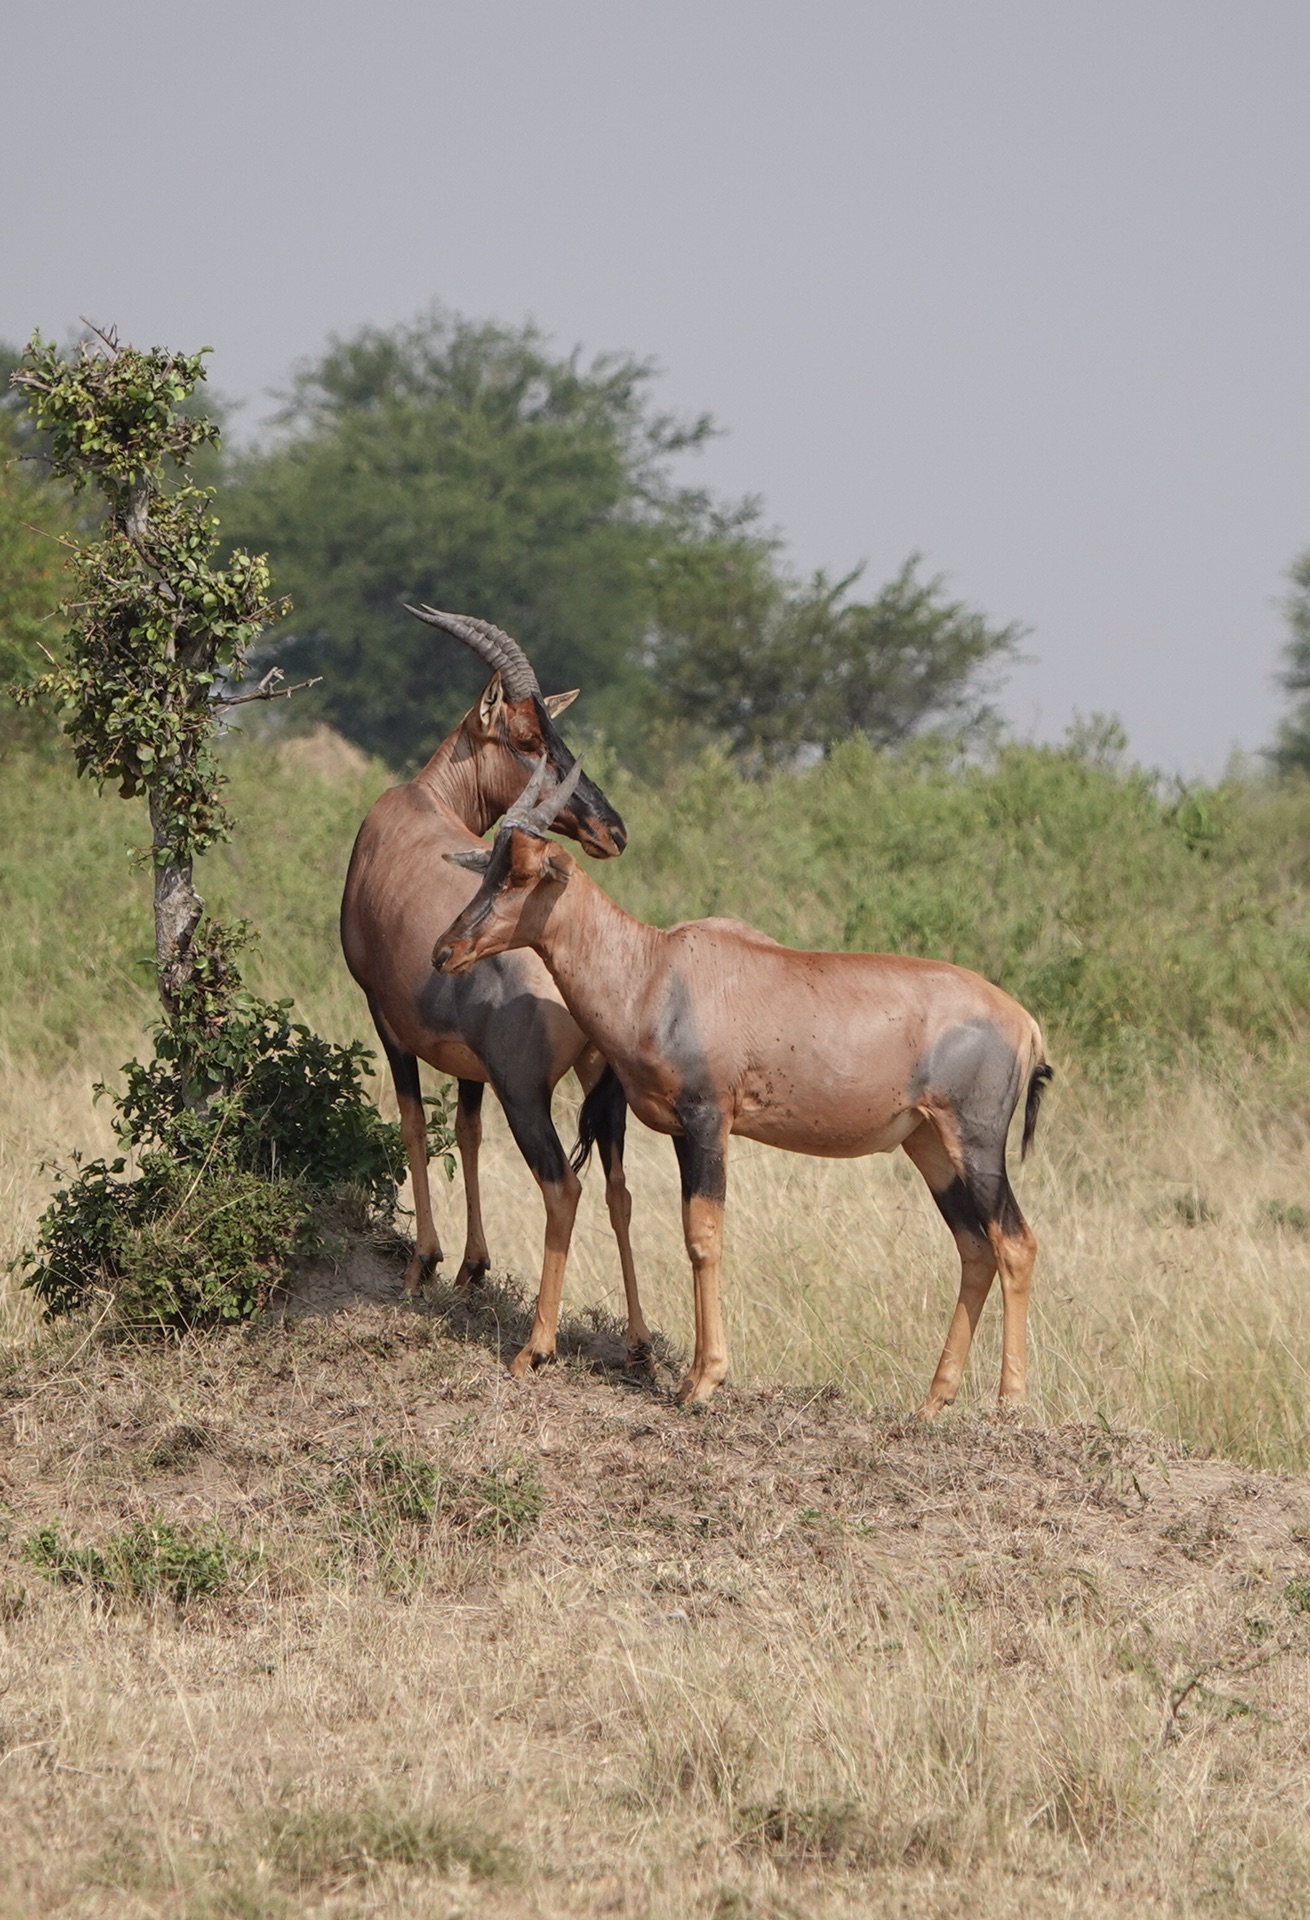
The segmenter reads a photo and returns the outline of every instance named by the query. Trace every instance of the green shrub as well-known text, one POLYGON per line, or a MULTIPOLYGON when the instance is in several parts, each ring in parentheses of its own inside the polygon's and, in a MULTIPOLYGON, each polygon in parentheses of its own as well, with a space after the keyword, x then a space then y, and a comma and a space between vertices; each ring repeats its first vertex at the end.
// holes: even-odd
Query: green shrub
POLYGON ((119 1142, 137 1155, 137 1173, 128 1178, 126 1158, 82 1164, 55 1192, 38 1228, 37 1242, 14 1262, 51 1317, 73 1311, 98 1294, 111 1302, 117 1319, 134 1327, 198 1326, 248 1318, 262 1309, 288 1262, 311 1248, 326 1199, 347 1187, 373 1213, 389 1216, 406 1163, 398 1128, 382 1120, 361 1083, 369 1055, 360 1042, 339 1046, 288 1019, 290 1001, 272 1006, 221 981, 203 1012, 159 1025, 153 1060, 126 1064, 126 1091, 113 1096, 119 1142))
POLYGON ((86 1588, 104 1599, 145 1600, 164 1595, 180 1606, 193 1599, 210 1597, 221 1591, 242 1554, 221 1530, 193 1537, 164 1522, 140 1523, 109 1537, 100 1545, 76 1545, 66 1540, 57 1522, 40 1529, 24 1542, 21 1555, 47 1577, 63 1585, 86 1588))

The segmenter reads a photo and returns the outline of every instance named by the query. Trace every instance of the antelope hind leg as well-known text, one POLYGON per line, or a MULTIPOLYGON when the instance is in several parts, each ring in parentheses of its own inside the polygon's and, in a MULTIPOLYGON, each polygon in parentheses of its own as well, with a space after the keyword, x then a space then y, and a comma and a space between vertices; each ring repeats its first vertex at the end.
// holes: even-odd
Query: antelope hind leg
POLYGON ((400 1124, 408 1162, 415 1209, 415 1249, 403 1276, 403 1292, 411 1298, 418 1295, 423 1285, 444 1257, 435 1223, 430 1192, 426 1117, 423 1109, 417 1057, 392 1043, 374 1010, 374 1021, 391 1069, 400 1115, 400 1124))
POLYGON ((677 1392, 680 1404, 697 1404, 708 1400, 728 1373, 728 1353, 721 1309, 720 1286, 726 1182, 727 1127, 718 1113, 683 1117, 684 1133, 674 1137, 682 1184, 682 1214, 685 1240, 692 1267, 695 1305, 695 1347, 691 1369, 677 1392))
POLYGON ((919 1418, 931 1420, 956 1399, 972 1340, 996 1271, 997 1264, 990 1236, 953 1155, 948 1151, 933 1119, 929 1116, 902 1144, 905 1152, 921 1173, 939 1210, 955 1238, 961 1261, 960 1288, 943 1349, 926 1397, 918 1410, 919 1418))
POLYGON ((455 1287, 461 1291, 481 1283, 489 1270, 490 1262, 480 1207, 479 1157, 482 1138, 481 1109, 484 1090, 484 1082, 461 1079, 458 1084, 455 1136, 464 1185, 466 1216, 466 1240, 463 1258, 455 1279, 455 1287))

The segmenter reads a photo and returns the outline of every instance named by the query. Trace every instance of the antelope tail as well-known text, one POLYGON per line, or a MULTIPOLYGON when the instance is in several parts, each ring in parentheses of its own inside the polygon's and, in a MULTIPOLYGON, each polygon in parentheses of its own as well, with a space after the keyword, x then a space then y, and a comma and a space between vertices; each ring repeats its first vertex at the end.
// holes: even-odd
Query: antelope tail
POLYGON ((1021 1159, 1026 1157, 1034 1140, 1042 1096, 1046 1085, 1054 1076, 1054 1071, 1048 1063, 1043 1061, 1033 1067, 1029 1078, 1021 1143, 1021 1159))
POLYGON ((607 1064, 599 1079, 585 1098, 579 1113, 578 1138, 570 1157, 570 1163, 575 1172, 581 1173, 588 1164, 593 1147, 602 1135, 617 1136, 621 1144, 626 1116, 626 1097, 613 1067, 607 1064))

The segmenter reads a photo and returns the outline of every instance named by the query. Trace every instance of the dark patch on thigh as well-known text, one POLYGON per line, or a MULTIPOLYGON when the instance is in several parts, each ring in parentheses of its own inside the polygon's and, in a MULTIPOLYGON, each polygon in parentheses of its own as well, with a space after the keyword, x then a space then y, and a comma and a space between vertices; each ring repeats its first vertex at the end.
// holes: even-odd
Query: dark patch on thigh
POLYGON ((550 1107, 550 1088, 544 1085, 529 1089, 521 1087, 510 1089, 493 1082, 517 1146, 532 1172, 542 1184, 561 1185, 565 1181, 568 1164, 564 1149, 553 1123, 550 1107))
POLYGON ((910 1091, 912 1103, 942 1101, 953 1107, 964 1134, 976 1127, 988 1134, 999 1124, 1002 1136, 1018 1100, 1022 1077, 1019 1059, 1008 1040, 989 1019, 981 1018, 947 1029, 917 1064, 910 1091))
POLYGON ((390 1036, 371 994, 368 998, 369 1009, 391 1071, 398 1101, 421 1102, 421 1088, 417 1056, 398 1046, 390 1036))
POLYGON ((1006 1172, 1005 1151, 1008 1128, 1022 1089, 1022 1065, 1012 1045, 990 1020, 982 1018, 955 1026, 942 1034, 918 1065, 912 1084, 912 1096, 951 1113, 964 1161, 964 1184, 972 1207, 983 1226, 999 1223, 1006 1235, 1021 1231, 1023 1223, 1006 1172))
POLYGON ((986 1243, 986 1224, 966 1183, 957 1176, 945 1189, 930 1189, 934 1201, 946 1224, 955 1235, 965 1234, 986 1243))
POLYGON ((550 1077, 553 1063, 550 1033, 542 1012, 545 1004, 527 983, 520 954, 510 953, 484 959, 469 974, 451 977, 431 972, 419 994, 419 1007, 426 1025, 435 1035, 457 1039, 483 1063, 499 1094, 502 1086, 533 1085, 550 1077))

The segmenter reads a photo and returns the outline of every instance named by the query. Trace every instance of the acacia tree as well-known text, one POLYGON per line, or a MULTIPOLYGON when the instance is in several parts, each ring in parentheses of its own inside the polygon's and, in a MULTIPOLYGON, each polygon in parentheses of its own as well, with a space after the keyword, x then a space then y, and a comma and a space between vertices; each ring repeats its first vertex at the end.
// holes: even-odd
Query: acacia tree
POLYGON ((105 514, 93 538, 63 536, 74 579, 64 656, 16 697, 57 701, 80 773, 147 802, 151 827, 157 979, 164 1010, 152 1061, 127 1063, 125 1092, 114 1097, 116 1134, 138 1163, 130 1178, 125 1158, 82 1165, 56 1192, 31 1248, 16 1261, 50 1312, 66 1311, 102 1291, 135 1323, 179 1323, 241 1317, 259 1308, 290 1257, 310 1243, 325 1195, 347 1184, 374 1209, 390 1210, 403 1160, 398 1130, 382 1122, 360 1084, 366 1049, 335 1046, 289 1018, 290 1001, 268 1003, 243 990, 236 958, 250 931, 205 919, 193 872, 195 858, 231 832, 214 747, 218 723, 227 707, 288 692, 275 668, 251 694, 236 693, 251 642, 283 608, 271 598, 267 561, 241 550, 217 567, 218 528, 210 490, 191 485, 187 463, 195 450, 218 440, 213 422, 184 410, 203 374, 203 356, 137 351, 98 331, 69 359, 36 335, 11 380, 28 395, 43 437, 42 459, 74 491, 95 485, 105 514))
POLYGON ((750 764, 785 764, 804 748, 823 748, 858 731, 879 746, 895 746, 926 726, 968 732, 991 717, 985 698, 989 681, 1016 652, 1023 632, 1019 624, 996 625, 980 612, 947 597, 941 577, 921 579, 916 555, 868 602, 847 598, 860 570, 834 581, 821 573, 805 586, 788 582, 774 571, 767 555, 751 570, 730 555, 723 563, 722 605, 707 596, 673 608, 652 652, 665 696, 680 714, 724 734, 750 764))

